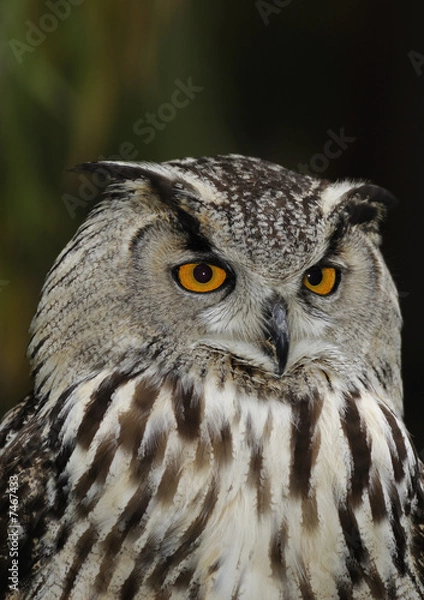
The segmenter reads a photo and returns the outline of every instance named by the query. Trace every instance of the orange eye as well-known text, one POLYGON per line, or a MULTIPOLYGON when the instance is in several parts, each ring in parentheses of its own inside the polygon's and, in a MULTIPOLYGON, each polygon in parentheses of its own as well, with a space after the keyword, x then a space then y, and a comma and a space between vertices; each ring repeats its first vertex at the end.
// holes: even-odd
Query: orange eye
POLYGON ((189 291, 199 293, 205 293, 214 291, 220 288, 227 278, 227 272, 222 268, 212 264, 202 263, 186 263, 177 268, 177 275, 178 281, 183 288, 189 291))
POLYGON ((303 279, 303 285, 309 290, 324 297, 334 291, 338 283, 338 273, 336 269, 332 267, 322 267, 317 265, 307 270, 303 279))

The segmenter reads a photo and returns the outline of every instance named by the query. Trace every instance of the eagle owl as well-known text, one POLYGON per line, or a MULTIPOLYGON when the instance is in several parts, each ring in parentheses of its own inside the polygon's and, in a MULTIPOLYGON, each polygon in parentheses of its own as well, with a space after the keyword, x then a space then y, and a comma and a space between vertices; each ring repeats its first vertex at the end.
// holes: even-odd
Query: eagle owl
POLYGON ((83 164, 80 169, 110 178, 104 199, 91 213, 49 271, 33 323, 29 352, 34 384, 32 393, 5 417, 1 430, 1 597, 13 599, 297 600, 362 599, 415 600, 424 597, 424 505, 422 468, 402 420, 402 386, 400 370, 400 314, 396 289, 380 252, 380 223, 393 199, 387 191, 367 183, 330 182, 304 176, 259 159, 232 155, 207 158, 174 160, 163 164, 110 162, 83 164))

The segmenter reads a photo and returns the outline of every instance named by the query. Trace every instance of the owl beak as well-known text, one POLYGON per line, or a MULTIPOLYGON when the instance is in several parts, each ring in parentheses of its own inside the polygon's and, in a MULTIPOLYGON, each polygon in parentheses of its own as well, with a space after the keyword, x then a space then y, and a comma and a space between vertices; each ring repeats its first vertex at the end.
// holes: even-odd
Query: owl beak
POLYGON ((289 338, 287 318, 287 311, 285 303, 281 300, 270 303, 265 310, 266 320, 266 326, 265 331, 266 339, 264 345, 264 351, 274 360, 276 367, 275 372, 279 377, 283 374, 286 367, 289 347, 289 338))

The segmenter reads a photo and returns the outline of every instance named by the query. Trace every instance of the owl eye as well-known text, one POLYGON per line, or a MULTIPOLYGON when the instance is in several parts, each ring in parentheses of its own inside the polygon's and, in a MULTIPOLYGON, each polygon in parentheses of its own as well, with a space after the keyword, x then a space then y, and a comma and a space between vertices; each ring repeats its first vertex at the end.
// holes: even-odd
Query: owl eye
POLYGON ((306 288, 314 293, 325 297, 335 290, 338 284, 339 274, 337 270, 333 267, 324 267, 316 265, 306 271, 303 280, 303 284, 306 288))
POLYGON ((188 263, 179 266, 176 271, 177 282, 185 289, 192 292, 201 293, 216 291, 223 285, 227 278, 227 272, 222 268, 216 265, 207 263, 188 263))

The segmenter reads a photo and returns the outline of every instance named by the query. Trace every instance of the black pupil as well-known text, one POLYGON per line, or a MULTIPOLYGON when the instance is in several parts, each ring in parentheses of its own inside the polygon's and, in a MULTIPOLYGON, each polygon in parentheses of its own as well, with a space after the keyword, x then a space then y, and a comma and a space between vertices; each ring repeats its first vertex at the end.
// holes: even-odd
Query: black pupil
POLYGON ((208 283, 212 279, 213 273, 212 269, 209 265, 205 264, 199 264, 194 268, 193 273, 194 279, 198 282, 204 284, 208 283))
POLYGON ((323 278, 323 273, 321 267, 316 266, 308 270, 307 275, 308 282, 313 286, 317 286, 322 282, 323 278))

